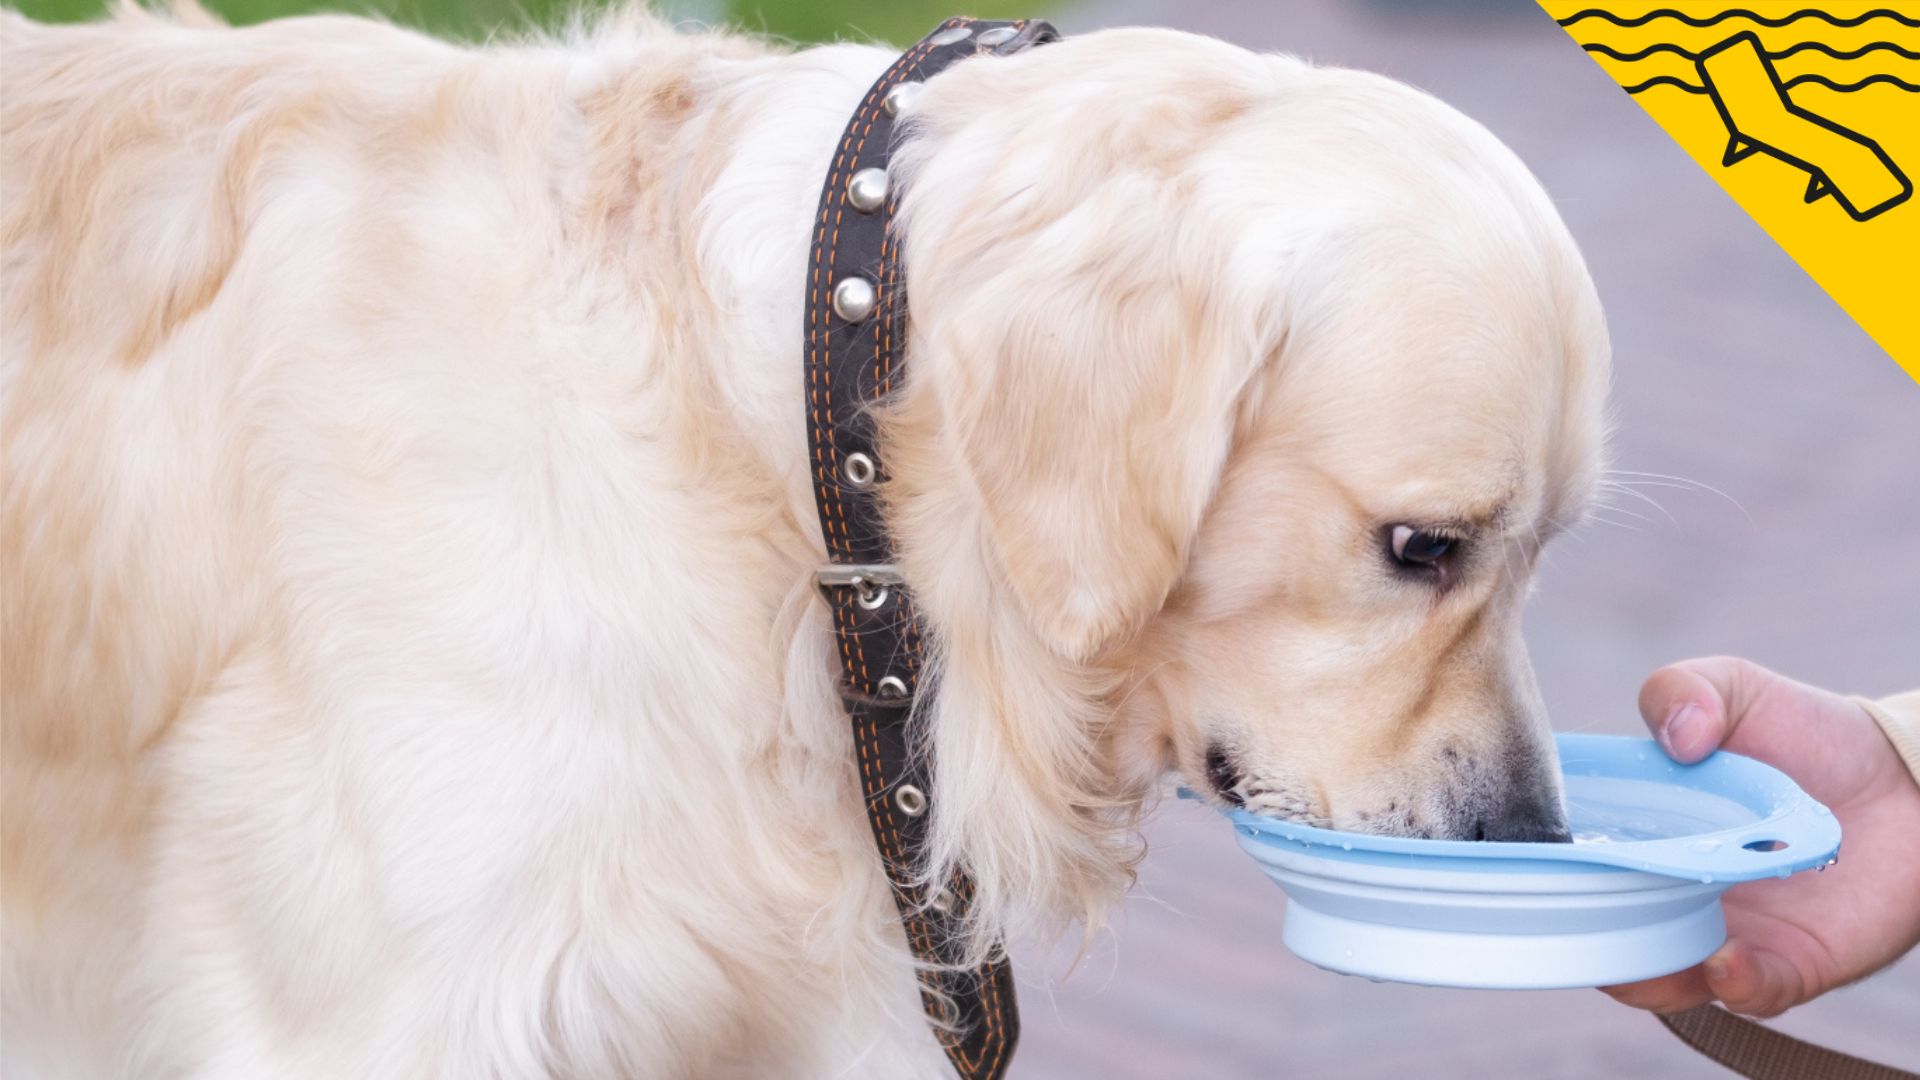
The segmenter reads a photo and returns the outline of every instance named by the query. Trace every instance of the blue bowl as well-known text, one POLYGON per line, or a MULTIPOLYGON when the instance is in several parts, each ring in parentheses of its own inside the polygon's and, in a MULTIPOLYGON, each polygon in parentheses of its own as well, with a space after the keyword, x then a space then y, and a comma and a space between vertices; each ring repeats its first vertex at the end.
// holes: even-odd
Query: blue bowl
POLYGON ((1695 765, 1677 765, 1651 740, 1597 735, 1558 735, 1573 844, 1423 840, 1327 830, 1230 810, 1239 844, 1289 896, 1283 940, 1293 952, 1320 967, 1374 979, 1453 987, 1520 989, 1587 987, 1634 981, 1685 969, 1711 955, 1726 938, 1718 897, 1733 884, 1826 866, 1837 856, 1841 829, 1832 814, 1779 771, 1757 761, 1722 751, 1695 765))

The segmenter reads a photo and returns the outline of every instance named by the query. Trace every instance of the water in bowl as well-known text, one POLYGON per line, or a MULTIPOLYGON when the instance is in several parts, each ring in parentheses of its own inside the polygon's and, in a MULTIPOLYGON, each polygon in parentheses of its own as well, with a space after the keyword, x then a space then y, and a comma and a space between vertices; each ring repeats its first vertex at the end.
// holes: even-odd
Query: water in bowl
POLYGON ((1751 809, 1731 799, 1676 785, 1627 778, 1568 775, 1566 779, 1566 800, 1572 841, 1578 844, 1618 843, 1654 840, 1716 832, 1753 823, 1760 817, 1751 809))

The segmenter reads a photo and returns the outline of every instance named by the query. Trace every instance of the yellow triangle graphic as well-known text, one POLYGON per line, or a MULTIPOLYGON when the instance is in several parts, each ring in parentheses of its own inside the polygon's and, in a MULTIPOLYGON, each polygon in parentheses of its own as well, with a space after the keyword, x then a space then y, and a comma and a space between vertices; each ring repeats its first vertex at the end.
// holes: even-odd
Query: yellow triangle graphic
POLYGON ((1920 175, 1920 0, 1539 0, 1543 8, 1914 378, 1920 381, 1920 199, 1913 190, 1920 175))

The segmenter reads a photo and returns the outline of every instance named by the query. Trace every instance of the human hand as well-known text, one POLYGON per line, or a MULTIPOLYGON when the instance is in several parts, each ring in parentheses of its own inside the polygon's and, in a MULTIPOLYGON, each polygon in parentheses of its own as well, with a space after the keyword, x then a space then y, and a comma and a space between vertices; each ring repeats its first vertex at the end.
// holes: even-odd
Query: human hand
POLYGON ((1654 673, 1643 686, 1638 704, 1648 726, 1673 758, 1690 764, 1720 746, 1778 767, 1836 814, 1843 830, 1842 858, 1824 871, 1734 885, 1722 898, 1729 939, 1713 956, 1691 969, 1654 979, 1601 989, 1625 1004, 1661 1013, 1677 1012, 1717 999, 1736 1012, 1767 1018, 1882 968, 1920 943, 1920 787, 1867 711, 1845 697, 1792 681, 1744 659, 1721 657, 1674 663, 1654 673))

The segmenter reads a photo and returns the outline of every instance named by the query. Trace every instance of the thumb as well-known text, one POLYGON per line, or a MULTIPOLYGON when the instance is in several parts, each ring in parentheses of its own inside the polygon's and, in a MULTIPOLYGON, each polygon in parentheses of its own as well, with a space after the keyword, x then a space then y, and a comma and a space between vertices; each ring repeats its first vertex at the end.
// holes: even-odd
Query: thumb
POLYGON ((1708 986, 1714 996, 1735 1012, 1764 1018, 1777 1015, 1812 996, 1802 974, 1787 958, 1768 950, 1752 946, 1739 939, 1731 939, 1702 965, 1708 986))
POLYGON ((1639 697, 1639 709, 1650 730, 1673 759, 1690 763, 1705 757, 1726 740, 1768 683, 1779 677, 1748 660, 1732 657, 1714 657, 1682 661, 1659 669, 1644 682, 1639 697))

